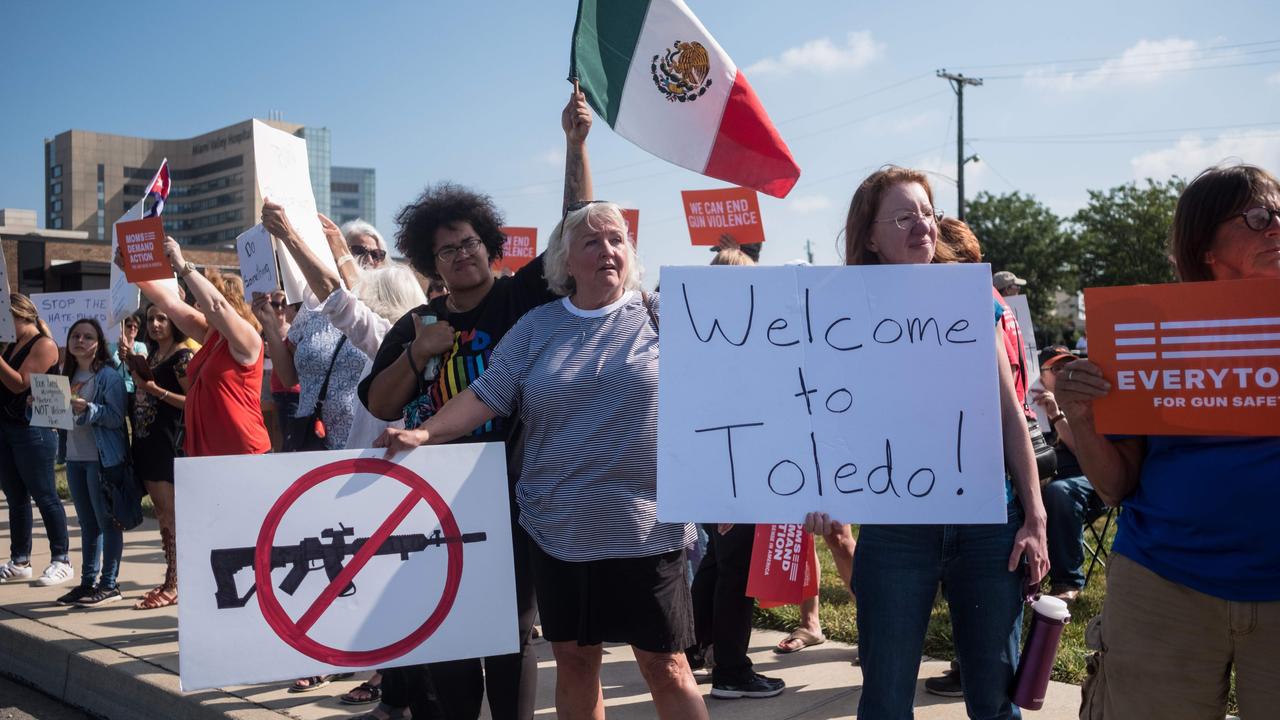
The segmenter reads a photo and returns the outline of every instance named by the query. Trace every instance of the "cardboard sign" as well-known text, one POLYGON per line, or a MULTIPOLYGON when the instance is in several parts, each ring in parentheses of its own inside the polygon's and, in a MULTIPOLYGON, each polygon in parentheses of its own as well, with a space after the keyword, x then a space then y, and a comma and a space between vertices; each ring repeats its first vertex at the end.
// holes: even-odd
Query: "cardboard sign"
POLYGON ((1042 407, 1034 401, 1032 388, 1041 393, 1045 390, 1040 378, 1039 349, 1035 334, 1028 298, 1023 294, 1001 298, 1014 313, 1012 321, 1021 341, 1028 388, 1026 402, 1035 414, 1040 428, 1047 431, 1050 427, 1049 420, 1042 407))
POLYGON ((1098 432, 1116 434, 1280 436, 1280 280, 1251 280, 1087 289, 1089 359, 1101 367, 1113 386, 1110 394, 1093 402, 1098 432))
POLYGON ((525 266, 537 256, 537 227, 502 227, 501 230, 506 238, 503 247, 503 257, 494 264, 497 269, 507 269, 514 272, 525 266))
POLYGON ((60 374, 42 374, 34 373, 29 376, 32 401, 32 415, 29 425, 40 427, 47 427, 71 430, 74 426, 74 419, 70 404, 71 398, 69 378, 60 374))
POLYGON ((621 211, 628 228, 628 238, 633 246, 633 248, 638 248, 638 239, 639 209, 622 209, 621 211))
MULTIPOLYGON (((319 220, 309 173, 309 163, 305 140, 255 120, 253 124, 254 159, 257 186, 261 198, 268 199, 282 206, 291 224, 301 239, 324 265, 336 275, 339 273, 319 220)), ((305 277, 287 250, 281 246, 277 246, 282 287, 289 303, 302 302, 307 289, 305 277)))
POLYGON ((381 451, 359 450, 177 459, 175 463, 179 577, 180 680, 183 691, 509 653, 519 648, 504 448, 500 442, 422 447, 388 463, 381 451))
POLYGON ((756 526, 746 592, 747 596, 756 598, 761 607, 773 607, 782 605, 799 604, 808 598, 817 596, 819 568, 812 567, 814 537, 803 530, 805 526, 797 524, 761 524, 756 526))
POLYGON ((268 294, 280 289, 278 270, 271 236, 260 222, 237 237, 236 243, 244 289, 245 299, 251 304, 254 292, 268 294))
POLYGON ((682 191, 684 210, 693 246, 716 246, 722 235, 729 234, 740 245, 765 241, 757 194, 754 190, 743 188, 730 188, 710 190, 682 191))
POLYGON ((822 511, 845 523, 993 523, 1007 520, 996 358, 995 318, 988 265, 858 266, 854 267, 667 267, 662 269, 662 361, 660 365, 657 492, 659 517, 662 521, 797 523, 810 511, 822 511))
POLYGON ((11 312, 10 294, 11 292, 7 272, 7 264, 2 245, 0 245, 0 342, 16 342, 16 330, 11 312))
POLYGON ((97 319, 104 331, 109 342, 117 342, 120 337, 121 328, 119 323, 112 322, 109 316, 112 311, 113 292, 111 289, 52 293, 34 293, 30 297, 39 315, 49 326, 52 339, 61 347, 65 346, 68 332, 75 321, 87 317, 97 319))
POLYGON ((159 216, 132 221, 116 223, 113 227, 117 245, 121 247, 125 268, 125 277, 131 282, 168 279, 173 277, 173 272, 165 256, 163 246, 165 239, 163 223, 159 216))

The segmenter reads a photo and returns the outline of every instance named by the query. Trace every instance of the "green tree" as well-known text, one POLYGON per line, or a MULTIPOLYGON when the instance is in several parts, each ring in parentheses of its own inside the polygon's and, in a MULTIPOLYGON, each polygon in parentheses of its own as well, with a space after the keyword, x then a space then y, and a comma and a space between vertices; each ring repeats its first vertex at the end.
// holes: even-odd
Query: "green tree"
POLYGON ((982 192, 966 208, 966 219, 982 246, 984 259, 991 264, 993 272, 1008 270, 1028 281, 1027 296, 1037 334, 1045 342, 1059 341, 1065 338, 1073 320, 1053 315, 1057 290, 1072 295, 1078 290, 1077 247, 1075 237, 1064 224, 1062 219, 1032 196, 1016 192, 1000 195, 982 192))
POLYGON ((1132 182, 1106 191, 1090 190, 1088 204, 1071 219, 1080 241, 1080 282, 1083 287, 1090 287, 1162 283, 1174 280, 1174 271, 1168 255, 1168 235, 1177 199, 1185 185, 1185 180, 1175 177, 1163 182, 1147 179, 1144 187, 1132 182))

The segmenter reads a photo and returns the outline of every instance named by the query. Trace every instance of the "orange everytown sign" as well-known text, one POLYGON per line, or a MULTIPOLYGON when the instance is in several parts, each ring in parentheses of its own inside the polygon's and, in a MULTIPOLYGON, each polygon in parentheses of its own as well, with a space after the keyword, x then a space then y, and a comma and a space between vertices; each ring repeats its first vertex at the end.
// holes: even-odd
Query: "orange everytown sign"
POLYGON ((494 264, 500 270, 505 269, 515 272, 533 260, 537 253, 537 227, 502 227, 501 230, 506 238, 503 248, 503 257, 494 264))
POLYGON ((1088 318, 1089 356, 1112 382, 1112 392, 1094 403, 1097 429, 1102 433, 1166 435, 1280 435, 1280 280, 1246 280, 1085 289, 1088 318))
POLYGON ((168 279, 173 278, 173 273, 164 254, 163 245, 165 237, 162 220, 157 216, 140 220, 116 223, 117 243, 123 256, 125 277, 129 282, 168 279))
POLYGON ((730 234, 739 245, 761 242, 765 240, 756 191, 744 188, 682 191, 682 200, 693 246, 716 246, 722 235, 730 234))

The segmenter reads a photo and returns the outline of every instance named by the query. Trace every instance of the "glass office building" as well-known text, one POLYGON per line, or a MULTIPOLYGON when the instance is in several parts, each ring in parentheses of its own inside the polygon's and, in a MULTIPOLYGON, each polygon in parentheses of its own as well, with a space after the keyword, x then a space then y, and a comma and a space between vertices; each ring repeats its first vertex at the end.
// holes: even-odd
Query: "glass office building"
POLYGON ((335 167, 330 168, 330 218, 340 225, 355 219, 363 219, 376 225, 376 207, 375 203, 376 181, 375 169, 369 168, 335 167))

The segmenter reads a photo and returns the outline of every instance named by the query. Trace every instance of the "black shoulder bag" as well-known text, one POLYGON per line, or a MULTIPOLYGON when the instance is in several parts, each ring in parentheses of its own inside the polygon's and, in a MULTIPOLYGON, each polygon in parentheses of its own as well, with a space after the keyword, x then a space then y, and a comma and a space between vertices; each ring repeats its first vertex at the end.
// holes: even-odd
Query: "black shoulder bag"
POLYGON ((327 450, 326 439, 327 433, 324 426, 322 417, 323 405, 326 399, 330 380, 336 360, 347 339, 345 334, 337 344, 317 399, 316 405, 311 413, 302 417, 295 417, 289 420, 284 445, 284 452, 320 451, 327 450))

